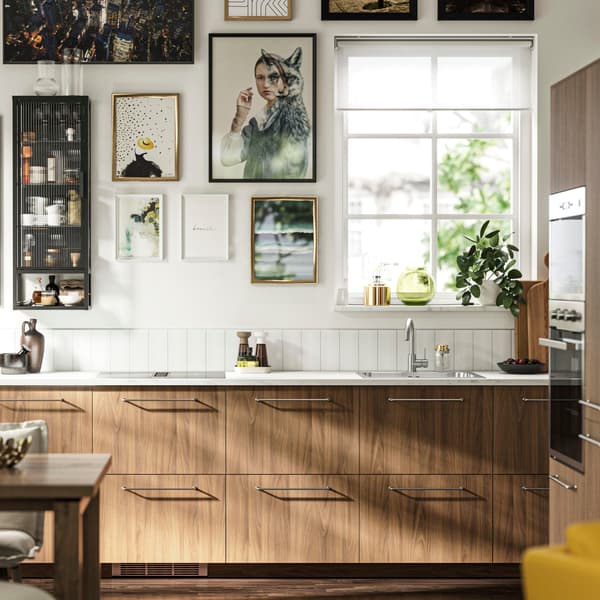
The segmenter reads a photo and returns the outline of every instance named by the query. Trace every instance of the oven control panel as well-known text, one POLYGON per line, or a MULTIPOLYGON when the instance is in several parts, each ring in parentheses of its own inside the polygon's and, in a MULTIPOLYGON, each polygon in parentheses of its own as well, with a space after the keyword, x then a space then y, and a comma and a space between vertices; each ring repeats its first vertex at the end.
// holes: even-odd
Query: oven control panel
POLYGON ((577 332, 583 332, 585 323, 585 303, 576 301, 561 301, 551 300, 549 304, 549 325, 554 328, 577 332))

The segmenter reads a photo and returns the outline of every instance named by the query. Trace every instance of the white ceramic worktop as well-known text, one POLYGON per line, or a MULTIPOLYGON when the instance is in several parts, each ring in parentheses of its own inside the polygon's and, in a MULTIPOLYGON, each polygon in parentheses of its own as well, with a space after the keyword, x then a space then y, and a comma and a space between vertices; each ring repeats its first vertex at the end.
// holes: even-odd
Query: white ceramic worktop
POLYGON ((343 386, 426 385, 430 386, 449 385, 461 386, 470 385, 537 385, 544 386, 548 384, 548 375, 510 375, 499 372, 478 372, 484 378, 397 378, 364 378, 353 372, 301 371, 279 371, 261 375, 241 375, 227 371, 224 378, 162 378, 121 375, 76 371, 78 372, 45 372, 37 374, 13 375, 0 375, 0 387, 99 387, 146 386, 158 387, 179 386, 197 387, 195 386, 269 386, 298 385, 343 386))

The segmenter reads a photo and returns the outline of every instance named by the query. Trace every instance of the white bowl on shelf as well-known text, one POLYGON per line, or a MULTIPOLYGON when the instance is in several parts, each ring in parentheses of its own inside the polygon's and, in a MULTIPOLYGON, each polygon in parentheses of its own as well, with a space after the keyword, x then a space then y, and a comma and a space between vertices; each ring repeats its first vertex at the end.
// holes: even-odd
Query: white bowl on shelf
POLYGON ((74 293, 67 293, 59 294, 58 298, 61 304, 66 306, 70 306, 78 304, 82 302, 83 298, 79 292, 74 293))

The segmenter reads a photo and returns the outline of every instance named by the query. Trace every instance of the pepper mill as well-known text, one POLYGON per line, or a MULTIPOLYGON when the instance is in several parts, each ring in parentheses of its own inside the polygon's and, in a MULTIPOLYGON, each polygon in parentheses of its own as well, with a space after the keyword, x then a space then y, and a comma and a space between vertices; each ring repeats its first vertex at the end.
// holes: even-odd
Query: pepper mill
POLYGON ((265 340, 266 334, 262 331, 255 331, 254 335, 256 339, 256 357, 258 361, 258 367, 268 367, 267 350, 265 340))
POLYGON ((45 346, 44 336, 36 329, 37 319, 30 319, 30 321, 24 321, 22 324, 22 332, 20 341, 21 345, 30 351, 30 357, 28 371, 31 373, 40 373, 44 354, 44 344, 45 346))
POLYGON ((251 336, 251 332, 244 331, 235 332, 240 341, 239 343, 238 356, 245 356, 249 354, 249 345, 248 341, 250 336, 251 336))

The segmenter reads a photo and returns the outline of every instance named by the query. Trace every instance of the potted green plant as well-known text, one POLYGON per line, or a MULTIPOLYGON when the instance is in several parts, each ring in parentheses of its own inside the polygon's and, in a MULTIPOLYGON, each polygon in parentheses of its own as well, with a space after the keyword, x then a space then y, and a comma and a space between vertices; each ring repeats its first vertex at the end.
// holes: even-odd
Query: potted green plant
POLYGON ((463 236, 473 244, 456 257, 458 271, 456 278, 456 286, 459 290, 456 297, 465 305, 471 303, 472 298, 479 299, 481 304, 493 304, 507 308, 516 318, 520 311, 519 304, 524 303, 523 286, 519 280, 522 276, 521 272, 515 268, 516 262, 515 255, 518 251, 517 247, 507 242, 511 235, 502 235, 500 230, 487 231, 490 221, 484 223, 475 239, 463 236))

